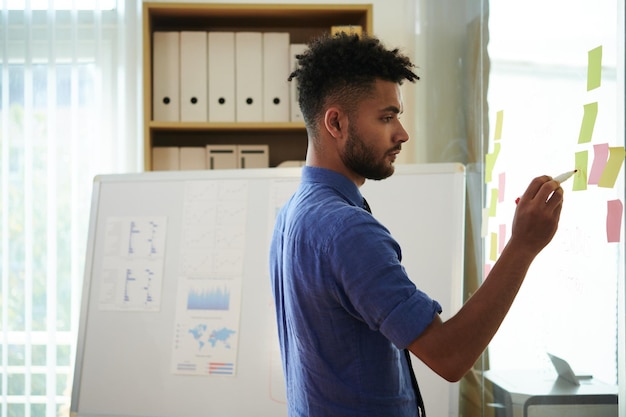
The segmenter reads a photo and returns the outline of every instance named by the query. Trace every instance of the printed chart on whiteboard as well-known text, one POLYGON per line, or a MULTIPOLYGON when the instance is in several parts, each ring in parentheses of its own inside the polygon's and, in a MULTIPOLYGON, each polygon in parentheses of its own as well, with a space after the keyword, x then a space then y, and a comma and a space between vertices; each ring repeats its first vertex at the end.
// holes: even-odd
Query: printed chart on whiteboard
POLYGON ((105 250, 102 269, 100 273, 100 301, 99 306, 101 310, 119 310, 160 311, 166 229, 166 217, 142 217, 138 218, 126 217, 122 218, 112 217, 107 219, 105 239, 105 250))
POLYGON ((173 374, 233 376, 236 372, 237 348, 241 306, 242 267, 245 254, 248 182, 243 180, 230 182, 226 185, 217 181, 187 182, 185 186, 182 217, 183 221, 180 250, 181 268, 177 286, 176 313, 172 355, 173 374))

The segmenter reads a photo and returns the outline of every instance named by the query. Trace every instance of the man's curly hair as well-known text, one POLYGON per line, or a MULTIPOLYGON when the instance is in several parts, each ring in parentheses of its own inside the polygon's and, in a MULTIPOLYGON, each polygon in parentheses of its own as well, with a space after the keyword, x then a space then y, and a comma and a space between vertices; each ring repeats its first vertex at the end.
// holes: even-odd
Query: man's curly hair
POLYGON ((360 100, 372 91, 375 80, 380 79, 401 84, 405 79, 414 82, 420 78, 411 70, 415 67, 409 58, 401 54, 398 49, 388 50, 376 37, 351 35, 342 32, 333 36, 326 34, 311 41, 306 51, 296 56, 299 66, 289 75, 289 81, 297 77, 298 82, 299 105, 308 128, 314 129, 314 121, 321 116, 325 105, 330 100, 337 101, 349 111, 354 109, 360 100))

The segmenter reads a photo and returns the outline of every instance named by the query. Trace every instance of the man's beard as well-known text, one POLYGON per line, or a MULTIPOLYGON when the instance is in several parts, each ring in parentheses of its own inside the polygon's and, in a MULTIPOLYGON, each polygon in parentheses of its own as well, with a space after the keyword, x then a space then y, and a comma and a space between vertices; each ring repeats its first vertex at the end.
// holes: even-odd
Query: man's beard
MULTIPOLYGON (((387 162, 386 154, 379 160, 373 149, 366 146, 357 130, 351 125, 348 132, 349 136, 346 143, 345 149, 341 157, 344 164, 350 169, 359 175, 371 180, 381 180, 387 178, 393 174, 395 169, 393 165, 387 162)), ((391 150, 389 151, 400 150, 401 144, 391 150)))

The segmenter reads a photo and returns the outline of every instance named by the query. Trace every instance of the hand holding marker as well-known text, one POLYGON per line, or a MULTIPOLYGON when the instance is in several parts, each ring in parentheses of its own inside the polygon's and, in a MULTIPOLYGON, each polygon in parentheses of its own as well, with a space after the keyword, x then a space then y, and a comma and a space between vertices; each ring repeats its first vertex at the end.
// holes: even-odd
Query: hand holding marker
MULTIPOLYGON (((555 177, 553 179, 560 184, 562 183, 574 175, 577 171, 577 169, 574 169, 574 170, 566 172, 555 177)), ((520 197, 516 198, 515 203, 518 204, 520 200, 520 197)))

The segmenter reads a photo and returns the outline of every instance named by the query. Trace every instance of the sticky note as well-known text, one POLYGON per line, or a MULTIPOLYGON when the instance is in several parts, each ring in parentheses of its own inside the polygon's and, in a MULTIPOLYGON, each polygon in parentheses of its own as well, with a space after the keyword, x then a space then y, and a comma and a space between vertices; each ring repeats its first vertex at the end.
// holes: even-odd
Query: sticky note
POLYGON ((491 202, 489 208, 489 213, 490 217, 495 217, 497 212, 498 191, 498 189, 492 189, 491 192, 491 202))
POLYGON ((624 147, 609 147, 609 157, 601 176, 598 181, 598 186, 606 188, 613 188, 620 170, 623 164, 625 156, 625 152, 624 147))
POLYGON ((487 236, 488 232, 489 215, 489 211, 488 208, 483 208, 482 213, 482 219, 481 226, 482 224, 481 231, 481 238, 485 238, 487 236))
POLYGON ((485 183, 488 184, 492 181, 493 171, 493 170, 495 163, 495 155, 491 153, 489 153, 485 155, 485 183))
POLYGON ((503 110, 501 110, 496 113, 496 122, 495 127, 494 140, 500 140, 502 136, 502 132, 503 114, 503 110))
POLYGON ((579 135, 578 143, 581 144, 590 142, 592 137, 593 132, 598 111, 598 102, 593 103, 585 104, 583 118, 579 135))
POLYGON ((602 144, 598 144, 593 146, 594 153, 593 158, 592 166, 588 178, 588 184, 598 184, 599 179, 604 171, 608 158, 609 152, 609 146, 607 142, 602 144))
POLYGON ((499 154, 501 149, 501 145, 499 143, 495 143, 494 146, 494 152, 493 152, 496 158, 496 160, 499 154))
POLYGON ((497 248, 498 250, 497 241, 497 233, 491 233, 490 238, 491 236, 490 243, 490 260, 495 261, 497 260, 497 248))
POLYGON ((572 191, 579 191, 587 189, 587 175, 588 155, 588 151, 581 151, 575 153, 575 167, 578 171, 574 174, 573 179, 572 191))
POLYGON ((600 87, 601 83, 602 57, 602 46, 599 46, 589 51, 588 52, 588 63, 587 86, 587 91, 600 87))
POLYGON ((607 202, 606 232, 607 234, 607 242, 620 242, 621 227, 624 210, 623 203, 619 200, 611 200, 607 202))
POLYGON ((499 174, 498 191, 498 202, 503 202, 505 197, 505 191, 506 175, 505 173, 501 173, 499 174))
POLYGON ((498 239, 498 253, 500 254, 502 251, 506 243, 506 226, 505 224, 501 224, 500 226, 499 224, 498 239))
POLYGON ((484 269, 483 267, 484 273, 484 277, 488 277, 489 273, 491 272, 492 266, 491 264, 484 264, 484 269))
POLYGON ((494 146, 494 151, 485 155, 485 183, 490 183, 492 180, 493 169, 500 151, 500 143, 495 143, 494 146))

